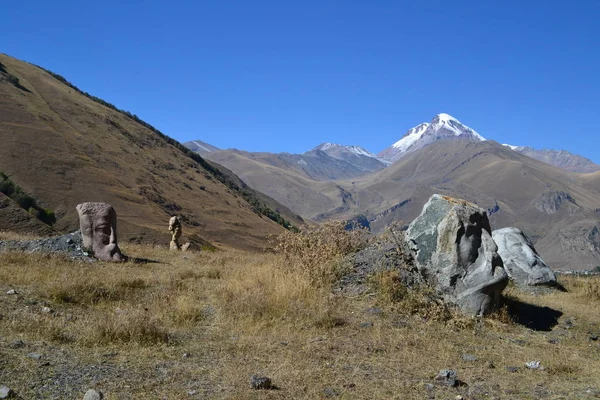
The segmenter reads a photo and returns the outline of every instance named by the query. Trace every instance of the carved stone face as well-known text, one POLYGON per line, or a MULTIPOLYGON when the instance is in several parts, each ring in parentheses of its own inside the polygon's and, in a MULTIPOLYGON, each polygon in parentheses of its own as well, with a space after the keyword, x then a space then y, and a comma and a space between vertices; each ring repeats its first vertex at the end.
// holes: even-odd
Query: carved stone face
POLYGON ((473 204, 444 196, 434 195, 425 206, 421 214, 409 227, 407 234, 417 267, 423 276, 450 302, 457 304, 464 312, 476 315, 488 313, 495 307, 499 305, 501 293, 508 283, 508 277, 503 267, 502 260, 497 252, 497 247, 491 236, 491 231, 486 212, 473 204))
POLYGON ((126 260, 121 253, 117 243, 117 217, 113 207, 105 203, 99 203, 89 202, 80 204, 76 208, 79 214, 81 231, 82 235, 84 248, 93 252, 96 258, 106 261, 114 261, 118 262, 126 260))

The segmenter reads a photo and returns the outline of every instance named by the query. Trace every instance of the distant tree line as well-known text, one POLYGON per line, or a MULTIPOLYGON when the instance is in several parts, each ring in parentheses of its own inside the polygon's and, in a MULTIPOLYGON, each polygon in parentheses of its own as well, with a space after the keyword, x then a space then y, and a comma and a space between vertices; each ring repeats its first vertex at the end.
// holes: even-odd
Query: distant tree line
POLYGON ((26 210, 31 214, 43 222, 49 225, 53 225, 56 221, 55 213, 50 209, 46 209, 38 205, 35 199, 26 193, 16 184, 9 179, 4 173, 0 171, 0 191, 17 203, 22 208, 26 210))
POLYGON ((126 116, 155 133, 169 144, 176 148, 200 165, 219 181, 235 192, 251 205, 254 211, 258 214, 263 215, 274 221, 287 229, 296 229, 290 222, 284 219, 278 211, 274 211, 258 198, 252 189, 242 182, 241 186, 217 168, 208 162, 198 154, 192 151, 174 139, 166 135, 134 114, 128 111, 120 109, 114 105, 88 93, 81 90, 60 75, 41 67, 36 66, 79 93, 100 104, 105 106, 126 116))

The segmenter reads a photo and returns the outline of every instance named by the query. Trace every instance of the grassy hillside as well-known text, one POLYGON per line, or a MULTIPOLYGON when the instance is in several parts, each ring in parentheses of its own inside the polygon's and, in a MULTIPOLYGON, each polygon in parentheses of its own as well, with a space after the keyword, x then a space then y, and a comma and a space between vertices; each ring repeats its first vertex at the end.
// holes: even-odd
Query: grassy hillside
POLYGON ((287 218, 269 206, 254 190, 232 179, 217 167, 136 117, 78 89, 56 74, 0 54, 0 142, 0 168, 45 207, 53 209, 57 218, 56 229, 64 231, 75 230, 79 225, 74 206, 83 201, 101 201, 111 203, 118 213, 121 239, 162 243, 169 240, 165 227, 170 215, 179 214, 184 222, 184 234, 197 235, 211 242, 247 247, 262 247, 266 236, 280 231, 282 226, 291 226, 287 218))

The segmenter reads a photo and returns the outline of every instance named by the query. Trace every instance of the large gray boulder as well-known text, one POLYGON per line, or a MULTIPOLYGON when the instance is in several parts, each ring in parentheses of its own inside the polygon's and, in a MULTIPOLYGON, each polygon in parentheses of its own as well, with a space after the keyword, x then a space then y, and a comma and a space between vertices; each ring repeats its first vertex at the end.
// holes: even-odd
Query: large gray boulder
POLYGON ((553 272, 547 264, 541 258, 530 239, 518 228, 510 227, 492 231, 492 236, 498 247, 498 252, 504 263, 504 267, 510 278, 516 283, 520 285, 549 285, 551 286, 556 284, 556 278, 553 272))
POLYGON ((426 203, 421 213, 410 225, 406 233, 407 244, 414 258, 415 264, 421 274, 438 292, 446 301, 455 304, 465 313, 471 315, 485 315, 499 306, 502 292, 508 283, 508 276, 503 267, 503 262, 497 251, 497 247, 492 238, 490 226, 486 211, 471 203, 446 196, 435 194, 426 203))

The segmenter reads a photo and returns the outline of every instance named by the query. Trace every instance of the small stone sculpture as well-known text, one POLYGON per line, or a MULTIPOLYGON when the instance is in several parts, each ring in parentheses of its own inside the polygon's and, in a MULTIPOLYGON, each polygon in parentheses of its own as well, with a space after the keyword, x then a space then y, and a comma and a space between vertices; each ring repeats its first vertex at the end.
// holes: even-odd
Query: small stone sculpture
POLYGON ((177 216, 172 216, 169 221, 169 231, 171 232, 172 236, 170 244, 170 250, 178 250, 187 251, 190 246, 190 243, 186 243, 182 245, 179 244, 179 239, 182 233, 182 226, 180 221, 177 216))
POLYGON ((121 252, 117 243, 117 218, 116 213, 112 206, 106 203, 94 202, 86 202, 76 206, 79 215, 81 232, 82 234, 83 248, 92 253, 97 258, 104 261, 109 261, 118 262, 125 261, 126 257, 121 252))
POLYGON ((170 250, 180 250, 179 240, 182 232, 181 222, 177 216, 172 216, 169 221, 169 231, 172 235, 170 246, 170 250))
POLYGON ((503 262, 497 251, 497 244, 492 240, 490 224, 485 211, 472 203, 442 195, 433 195, 423 209, 422 213, 411 224, 405 233, 418 270, 446 300, 457 305, 463 312, 473 315, 487 314, 499 305, 501 294, 508 282, 508 276, 503 267, 503 262))

